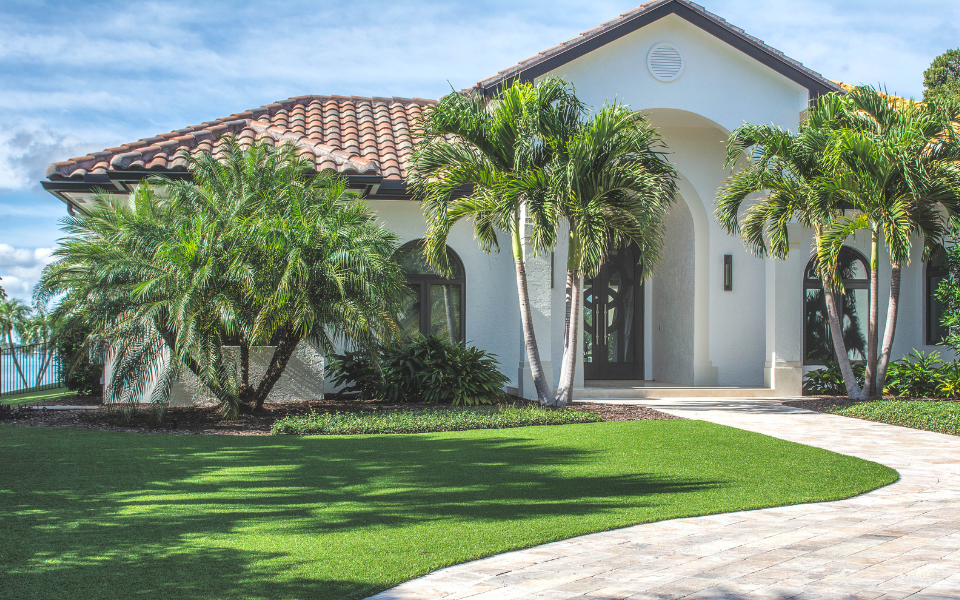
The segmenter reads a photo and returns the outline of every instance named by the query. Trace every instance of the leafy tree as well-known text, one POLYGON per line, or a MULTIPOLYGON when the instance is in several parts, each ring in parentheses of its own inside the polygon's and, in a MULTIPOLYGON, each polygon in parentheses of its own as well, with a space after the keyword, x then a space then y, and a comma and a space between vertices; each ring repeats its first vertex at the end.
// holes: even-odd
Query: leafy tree
POLYGON ((130 199, 102 195, 91 211, 64 220, 68 236, 55 254, 58 259, 44 270, 37 298, 65 293, 58 310, 85 315, 94 332, 87 340, 97 357, 111 363, 114 369, 105 394, 131 406, 155 383, 150 400, 161 419, 172 383, 185 367, 219 400, 224 417, 233 417, 240 408, 259 409, 282 374, 298 343, 303 340, 327 352, 339 344, 370 345, 391 335, 393 306, 403 288, 403 280, 391 257, 397 243, 394 235, 377 226, 365 205, 347 194, 343 180, 325 175, 307 176, 313 166, 288 145, 255 144, 244 152, 231 137, 220 141, 216 156, 206 152, 189 159, 193 181, 154 180, 140 185, 130 199), (249 347, 257 345, 276 345, 266 375, 255 388, 247 381, 249 347), (239 381, 223 354, 223 346, 240 343, 242 372, 239 381))
POLYGON ((423 117, 423 141, 416 148, 408 180, 416 197, 422 200, 428 224, 425 252, 429 261, 443 272, 448 272, 446 241, 452 227, 465 218, 473 221, 475 237, 485 252, 499 252, 498 232, 509 232, 515 265, 524 345, 539 399, 543 404, 555 404, 554 395, 543 371, 532 321, 521 235, 522 217, 529 218, 532 223, 531 237, 535 252, 544 252, 555 244, 555 228, 548 225, 554 217, 541 211, 546 195, 545 170, 550 158, 550 149, 540 134, 540 119, 551 112, 575 113, 581 109, 569 85, 557 79, 547 79, 535 84, 515 81, 492 100, 476 95, 452 93, 444 97, 423 117))
POLYGON ((960 48, 948 50, 934 59, 929 68, 924 71, 924 101, 928 103, 943 101, 960 102, 960 48))
POLYGON ((608 257, 611 246, 633 242, 638 246, 645 279, 659 263, 664 232, 663 221, 668 208, 675 198, 677 173, 663 156, 665 146, 656 131, 638 114, 620 105, 614 104, 603 108, 588 118, 570 122, 563 113, 554 119, 544 118, 544 136, 553 151, 547 170, 549 192, 547 206, 569 226, 568 244, 564 348, 557 398, 558 405, 572 403, 572 390, 579 348, 577 337, 583 278, 594 276, 608 257))

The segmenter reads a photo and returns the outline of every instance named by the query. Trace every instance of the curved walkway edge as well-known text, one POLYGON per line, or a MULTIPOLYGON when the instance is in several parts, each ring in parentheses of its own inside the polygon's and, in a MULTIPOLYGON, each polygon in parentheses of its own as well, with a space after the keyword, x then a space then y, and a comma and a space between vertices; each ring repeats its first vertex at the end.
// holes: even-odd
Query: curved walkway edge
POLYGON ((577 537, 446 568, 373 596, 370 600, 499 600, 522 599, 661 600, 685 598, 692 600, 900 600, 960 600, 960 438, 782 406, 779 400, 673 398, 669 399, 617 400, 612 403, 638 404, 680 416, 727 425, 878 462, 898 470, 900 481, 851 499, 658 522, 577 537))

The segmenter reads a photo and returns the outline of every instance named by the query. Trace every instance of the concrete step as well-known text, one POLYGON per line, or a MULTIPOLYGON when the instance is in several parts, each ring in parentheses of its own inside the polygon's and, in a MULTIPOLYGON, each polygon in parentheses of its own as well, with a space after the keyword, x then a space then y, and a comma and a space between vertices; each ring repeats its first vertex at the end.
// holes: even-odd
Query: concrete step
POLYGON ((629 399, 693 397, 702 398, 739 398, 774 397, 774 390, 767 388, 733 387, 690 387, 645 385, 641 386, 607 387, 586 387, 573 390, 573 399, 578 400, 629 399))

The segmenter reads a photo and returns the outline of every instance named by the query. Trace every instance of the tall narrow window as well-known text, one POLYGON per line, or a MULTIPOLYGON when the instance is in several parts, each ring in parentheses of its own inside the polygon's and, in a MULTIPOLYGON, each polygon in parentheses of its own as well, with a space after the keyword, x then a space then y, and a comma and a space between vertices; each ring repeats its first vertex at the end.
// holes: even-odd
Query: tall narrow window
POLYGON ((448 256, 453 272, 450 278, 443 277, 426 263, 422 249, 422 240, 417 240, 404 245, 397 253, 396 259, 405 273, 409 292, 405 298, 400 325, 405 335, 412 336, 417 334, 441 336, 452 342, 458 342, 464 339, 465 276, 462 263, 457 255, 451 249, 447 249, 448 256))
POLYGON ((947 277, 946 257, 945 252, 941 250, 935 257, 926 264, 926 344, 931 345, 940 344, 949 332, 949 328, 942 326, 941 321, 943 307, 941 303, 935 296, 939 284, 947 277))
MULTIPOLYGON (((870 274, 867 261, 859 252, 844 246, 840 252, 838 265, 843 279, 845 293, 838 297, 838 307, 843 309, 840 316, 842 335, 848 357, 855 362, 865 360, 869 302, 869 282, 870 274)), ((804 274, 803 288, 804 300, 804 320, 803 347, 804 364, 816 365, 836 360, 823 287, 816 273, 814 258, 808 264, 804 274)))

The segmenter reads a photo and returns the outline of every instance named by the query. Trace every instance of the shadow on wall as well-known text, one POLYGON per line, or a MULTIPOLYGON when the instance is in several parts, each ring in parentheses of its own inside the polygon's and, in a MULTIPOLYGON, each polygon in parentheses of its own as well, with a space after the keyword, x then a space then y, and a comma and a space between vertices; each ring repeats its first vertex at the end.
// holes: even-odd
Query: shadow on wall
MULTIPOLYGON (((324 392, 324 357, 308 343, 301 342, 293 354, 283 374, 268 397, 266 402, 282 402, 320 398, 324 392)), ((201 404, 215 403, 215 398, 209 391, 202 387, 192 373, 185 371, 178 382, 172 386, 169 403, 170 406, 187 406, 201 404)), ((250 355, 250 383, 255 386, 262 380, 276 347, 268 346, 251 348, 250 355)), ((224 357, 235 365, 239 374, 239 346, 225 347, 224 357)))

